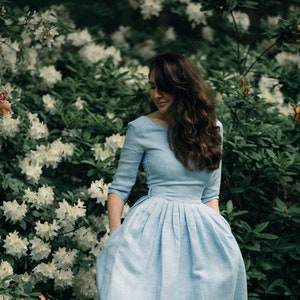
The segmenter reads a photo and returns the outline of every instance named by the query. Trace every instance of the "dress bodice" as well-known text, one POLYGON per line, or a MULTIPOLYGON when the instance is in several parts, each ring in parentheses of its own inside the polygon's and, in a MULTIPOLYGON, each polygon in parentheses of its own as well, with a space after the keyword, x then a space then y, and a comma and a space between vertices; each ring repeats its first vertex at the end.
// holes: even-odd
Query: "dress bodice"
MULTIPOLYGON (((190 171, 175 157, 174 153, 170 148, 168 140, 168 129, 161 126, 154 122, 146 116, 142 116, 130 123, 127 132, 118 168, 110 188, 110 193, 117 193, 126 202, 132 187, 135 182, 139 166, 142 165, 147 177, 147 183, 150 196, 157 196, 169 199, 194 200, 200 200, 203 202, 218 198, 220 183, 221 168, 213 171, 204 170, 198 171, 190 171)), ((218 121, 220 128, 222 125, 218 121)))

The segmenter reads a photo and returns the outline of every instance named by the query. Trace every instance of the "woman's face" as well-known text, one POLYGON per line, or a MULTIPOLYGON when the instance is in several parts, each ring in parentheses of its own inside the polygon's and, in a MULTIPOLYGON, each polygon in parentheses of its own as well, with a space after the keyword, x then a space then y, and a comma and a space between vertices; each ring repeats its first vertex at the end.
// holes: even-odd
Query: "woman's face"
POLYGON ((163 114, 167 113, 169 109, 173 103, 175 96, 176 95, 168 93, 160 91, 159 91, 156 85, 154 76, 154 72, 151 72, 150 75, 149 79, 150 89, 150 95, 151 99, 157 108, 160 113, 163 114))

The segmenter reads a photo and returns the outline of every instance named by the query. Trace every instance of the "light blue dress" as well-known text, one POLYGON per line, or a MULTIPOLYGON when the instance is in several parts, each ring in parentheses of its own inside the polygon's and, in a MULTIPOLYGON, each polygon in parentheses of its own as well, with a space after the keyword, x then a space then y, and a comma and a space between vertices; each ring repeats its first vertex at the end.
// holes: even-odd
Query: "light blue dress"
MULTIPOLYGON (((167 135, 167 129, 160 126, 147 117, 142 116, 129 124, 118 168, 109 191, 117 194, 126 202, 137 175, 138 169, 141 162, 146 173, 149 192, 132 206, 123 224, 112 233, 105 247, 101 252, 97 260, 97 281, 99 300, 247 300, 246 277, 244 263, 237 243, 226 220, 219 214, 203 203, 218 197, 220 184, 221 168, 211 172, 205 170, 192 172, 186 169, 175 157, 169 146, 167 135)), ((222 128, 220 121, 218 125, 222 128)))

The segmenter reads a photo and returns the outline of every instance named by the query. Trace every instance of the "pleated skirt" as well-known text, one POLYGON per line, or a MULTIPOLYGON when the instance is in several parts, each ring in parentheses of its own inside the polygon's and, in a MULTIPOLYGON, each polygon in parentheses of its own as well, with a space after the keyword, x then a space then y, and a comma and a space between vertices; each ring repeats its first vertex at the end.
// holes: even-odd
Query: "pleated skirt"
POLYGON ((130 210, 123 224, 112 233, 105 247, 98 256, 97 263, 97 283, 99 300, 247 300, 246 274, 243 259, 237 243, 226 220, 219 214, 198 200, 192 200, 168 199, 155 196, 144 196, 130 210))

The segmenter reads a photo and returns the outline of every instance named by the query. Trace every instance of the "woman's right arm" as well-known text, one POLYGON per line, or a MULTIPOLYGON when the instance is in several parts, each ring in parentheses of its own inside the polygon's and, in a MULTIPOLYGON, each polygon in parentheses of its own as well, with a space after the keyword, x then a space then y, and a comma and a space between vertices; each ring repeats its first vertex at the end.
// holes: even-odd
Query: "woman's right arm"
POLYGON ((109 189, 107 204, 108 215, 109 219, 109 229, 111 234, 115 229, 121 225, 121 216, 125 201, 128 199, 131 189, 135 182, 140 164, 143 158, 144 150, 143 146, 140 142, 139 133, 136 127, 131 123, 129 123, 124 144, 122 148, 121 155, 116 173, 115 173, 113 181, 109 189))
POLYGON ((107 208, 108 212, 109 224, 110 234, 118 227, 121 225, 121 219, 122 211, 124 206, 124 202, 119 195, 112 193, 111 192, 108 196, 107 208))

